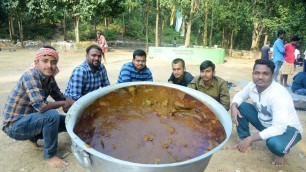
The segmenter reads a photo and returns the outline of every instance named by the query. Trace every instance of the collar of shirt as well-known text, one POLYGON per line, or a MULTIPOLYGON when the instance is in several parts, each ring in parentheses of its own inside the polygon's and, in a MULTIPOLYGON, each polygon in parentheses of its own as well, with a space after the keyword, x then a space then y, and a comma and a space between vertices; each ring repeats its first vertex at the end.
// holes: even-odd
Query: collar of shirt
MULTIPOLYGON (((268 86, 270 87, 268 87, 262 92, 260 94, 262 94, 266 92, 270 92, 269 91, 272 85, 273 84, 277 83, 273 80, 271 84, 268 86)), ((259 94, 258 88, 257 90, 257 88, 255 83, 253 81, 254 86, 252 90, 254 92, 259 94)))
MULTIPOLYGON (((214 75, 212 78, 212 81, 209 87, 207 88, 214 87, 217 85, 217 79, 214 75)), ((204 83, 204 82, 200 76, 200 85, 205 88, 207 87, 204 83)))
POLYGON ((277 40, 281 42, 282 43, 283 43, 283 39, 278 38, 277 40))

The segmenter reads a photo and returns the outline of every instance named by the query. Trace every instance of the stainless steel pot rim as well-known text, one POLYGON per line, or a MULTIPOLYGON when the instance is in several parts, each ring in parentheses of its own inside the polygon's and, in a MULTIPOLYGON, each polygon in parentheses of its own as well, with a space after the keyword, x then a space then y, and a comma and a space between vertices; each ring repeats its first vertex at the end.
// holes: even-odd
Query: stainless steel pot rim
POLYGON ((125 83, 117 84, 101 88, 90 93, 82 97, 74 103, 67 113, 66 122, 65 120, 67 131, 73 142, 74 142, 81 148, 85 151, 102 159, 116 163, 141 167, 152 167, 156 168, 161 167, 181 166, 195 162, 203 160, 203 159, 212 155, 223 146, 227 142, 230 137, 232 129, 232 122, 230 116, 223 106, 215 100, 209 96, 199 91, 186 87, 181 86, 179 85, 161 82, 131 82, 125 83), (220 121, 223 126, 226 133, 226 139, 216 147, 210 151, 200 156, 185 161, 167 164, 144 164, 131 162, 118 159, 107 155, 97 151, 84 143, 73 131, 75 124, 78 120, 78 114, 82 112, 85 108, 94 102, 95 100, 108 93, 118 89, 136 85, 148 85, 163 86, 177 89, 182 91, 194 97, 204 103, 217 117, 220 121))

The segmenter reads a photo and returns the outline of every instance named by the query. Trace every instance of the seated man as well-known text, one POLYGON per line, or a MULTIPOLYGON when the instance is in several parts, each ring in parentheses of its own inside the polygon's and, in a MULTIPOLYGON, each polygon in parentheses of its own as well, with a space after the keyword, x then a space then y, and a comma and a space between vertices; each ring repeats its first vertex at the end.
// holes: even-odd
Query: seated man
POLYGON ((177 58, 172 61, 172 71, 173 71, 169 79, 168 80, 169 83, 172 83, 177 84, 183 86, 187 86, 192 80, 194 78, 190 73, 186 71, 185 63, 183 59, 177 58))
POLYGON ((220 103, 227 110, 229 110, 230 104, 230 99, 228 87, 226 81, 219 77, 215 76, 215 64, 208 60, 205 61, 200 64, 200 75, 195 77, 189 84, 188 87, 195 89, 204 93, 210 96, 220 103))
POLYGON ((118 77, 118 79, 117 83, 131 82, 144 81, 153 81, 152 73, 151 72, 149 68, 147 68, 146 63, 146 52, 142 50, 135 50, 133 54, 133 58, 132 62, 125 63, 122 67, 118 77))
POLYGON ((102 49, 99 46, 95 45, 90 45, 86 50, 86 58, 84 62, 80 65, 76 67, 73 71, 69 81, 65 92, 65 96, 70 98, 74 100, 75 101, 77 100, 88 93, 98 89, 98 88, 103 87, 110 85, 107 74, 107 72, 103 64, 101 64, 102 53, 102 49))
POLYGON ((284 156, 289 153, 291 147, 301 140, 302 127, 294 107, 293 101, 288 91, 282 86, 273 80, 275 67, 274 63, 268 60, 263 60, 259 59, 255 61, 252 74, 253 82, 251 82, 235 95, 231 107, 231 113, 233 122, 236 124, 238 136, 242 140, 236 145, 228 147, 237 149, 241 152, 245 152, 245 150, 250 149, 253 142, 261 140, 266 140, 266 144, 268 148, 274 155, 274 159, 271 163, 277 166, 284 165, 284 156), (250 122, 256 129, 260 131, 251 135, 249 127, 250 122), (246 102, 250 97, 252 104, 246 102))
POLYGON ((29 69, 23 74, 10 94, 5 105, 3 113, 3 126, 2 130, 11 138, 17 140, 28 140, 36 146, 37 146, 37 139, 44 139, 43 148, 43 157, 46 162, 52 166, 60 168, 66 167, 68 163, 56 156, 58 139, 58 133, 61 132, 66 131, 65 124, 65 116, 60 114, 56 109, 62 107, 64 111, 69 109, 72 101, 64 96, 57 84, 54 77, 58 72, 57 63, 59 59, 58 54, 54 48, 50 46, 44 46, 37 51, 33 66, 31 69, 29 69), (49 95, 56 101, 54 102, 46 101, 49 95))
POLYGON ((304 60, 303 70, 304 71, 300 72, 293 77, 293 83, 291 88, 293 93, 301 95, 306 95, 306 60, 304 60))

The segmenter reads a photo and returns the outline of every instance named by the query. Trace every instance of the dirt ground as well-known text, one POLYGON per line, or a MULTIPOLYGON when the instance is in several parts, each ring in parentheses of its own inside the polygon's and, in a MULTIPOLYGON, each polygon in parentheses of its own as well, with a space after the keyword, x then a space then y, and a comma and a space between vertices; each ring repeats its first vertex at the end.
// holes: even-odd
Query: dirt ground
MULTIPOLYGON (((306 171, 306 142, 305 140, 306 136, 305 131, 303 135, 304 140, 300 141, 291 151, 286 157, 286 163, 284 167, 276 167, 271 165, 272 155, 268 150, 263 141, 257 142, 253 145, 255 149, 242 154, 236 150, 220 150, 213 155, 205 171, 212 172, 218 171, 221 172, 265 172, 269 171, 274 172, 299 172, 306 171)), ((0 137, 0 166, 3 171, 68 171, 66 172, 86 171, 76 161, 70 149, 71 143, 68 133, 61 133, 59 137, 59 143, 58 152, 59 156, 65 156, 65 160, 69 163, 69 166, 63 169, 56 169, 49 166, 42 160, 42 151, 35 149, 25 141, 16 141, 11 139, 1 132, 0 137)), ((12 52, 5 49, 0 52, 0 111, 2 112, 5 101, 8 95, 25 69, 29 67, 33 60, 34 54, 37 49, 30 49, 22 50, 18 49, 12 52)), ((227 58, 226 63, 217 65, 216 70, 216 74, 224 79, 243 84, 251 80, 251 75, 254 59, 249 59, 227 58)), ((56 77, 58 83, 63 92, 67 84, 70 75, 74 67, 82 63, 85 57, 85 49, 76 51, 60 52, 60 57, 59 66, 60 72, 56 77)), ((111 84, 115 84, 117 79, 118 74, 122 64, 132 59, 132 50, 124 49, 114 49, 106 54, 107 62, 106 67, 111 84)), ((162 82, 166 82, 171 72, 170 60, 161 60, 148 58, 147 65, 153 72, 154 81, 162 82)), ((190 65, 186 62, 188 71, 194 75, 199 75, 199 65, 190 65)), ((297 111, 303 126, 304 130, 306 130, 306 111, 297 111)), ((230 145, 236 143, 238 139, 235 127, 230 138, 226 145, 230 145)), ((231 97, 243 87, 239 84, 230 90, 231 97)), ((288 81, 292 82, 292 75, 288 81)), ((254 128, 251 132, 256 132, 254 128)))

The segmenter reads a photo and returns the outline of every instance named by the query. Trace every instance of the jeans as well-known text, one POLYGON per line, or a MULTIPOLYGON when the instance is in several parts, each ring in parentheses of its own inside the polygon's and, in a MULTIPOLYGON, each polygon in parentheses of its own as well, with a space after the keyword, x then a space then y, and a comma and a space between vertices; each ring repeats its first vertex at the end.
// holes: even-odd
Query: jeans
POLYGON ((277 62, 274 62, 275 66, 274 73, 274 80, 277 81, 279 81, 277 79, 279 71, 283 63, 284 62, 279 61, 275 61, 277 62))
MULTIPOLYGON (((269 150, 274 154, 280 157, 282 157, 289 153, 291 147, 293 147, 297 142, 301 140, 301 135, 298 130, 293 127, 289 126, 287 126, 287 128, 285 132, 281 135, 271 137, 266 140, 266 144, 269 150)), ((258 118, 258 113, 256 109, 255 109, 253 105, 244 102, 240 105, 238 109, 240 113, 242 116, 242 118, 237 117, 239 124, 237 127, 237 132, 240 139, 242 140, 249 136, 250 136, 249 123, 251 123, 257 130, 261 131, 267 128, 260 123, 260 122, 258 118)))
POLYGON ((65 116, 59 114, 55 109, 51 109, 44 112, 39 112, 30 114, 21 118, 9 126, 7 135, 8 134, 10 138, 17 140, 32 140, 36 141, 39 139, 44 139, 43 150, 43 157, 45 160, 51 158, 57 154, 58 133, 61 132, 66 131, 65 122, 65 116))

